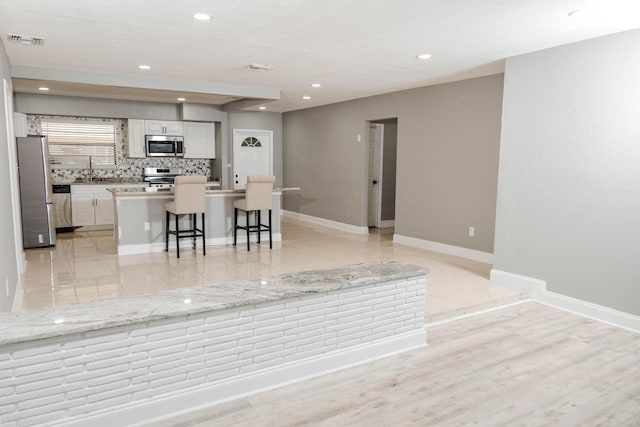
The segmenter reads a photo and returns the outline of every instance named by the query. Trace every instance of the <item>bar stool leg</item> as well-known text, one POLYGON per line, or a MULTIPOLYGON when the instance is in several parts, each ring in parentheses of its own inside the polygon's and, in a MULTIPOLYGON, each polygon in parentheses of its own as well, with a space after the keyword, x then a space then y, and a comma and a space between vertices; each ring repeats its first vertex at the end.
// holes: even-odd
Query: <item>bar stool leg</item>
POLYGON ((268 214, 268 220, 269 238, 269 244, 271 250, 272 248, 272 213, 271 209, 269 209, 268 214))
POLYGON ((236 208, 234 208, 234 238, 233 245, 236 246, 237 242, 237 231, 238 213, 238 209, 236 208))
POLYGON ((201 226, 202 234, 203 251, 203 255, 206 255, 206 251, 205 234, 205 215, 204 211, 201 215, 202 223, 202 228, 201 226))
POLYGON ((180 248, 179 233, 179 215, 176 214, 175 217, 175 224, 176 238, 177 254, 177 258, 180 258, 180 251, 179 246, 180 248))
POLYGON ((169 244, 169 227, 170 215, 168 211, 165 211, 165 252, 168 252, 169 244))
POLYGON ((247 247, 247 251, 250 251, 250 212, 248 211, 246 211, 246 227, 247 247))
POLYGON ((260 244, 261 242, 261 219, 261 212, 259 209, 257 212, 257 243, 260 244))
POLYGON ((196 233, 195 229, 197 225, 197 219, 196 214, 189 214, 190 223, 190 227, 192 231, 192 249, 195 250, 196 248, 196 233))

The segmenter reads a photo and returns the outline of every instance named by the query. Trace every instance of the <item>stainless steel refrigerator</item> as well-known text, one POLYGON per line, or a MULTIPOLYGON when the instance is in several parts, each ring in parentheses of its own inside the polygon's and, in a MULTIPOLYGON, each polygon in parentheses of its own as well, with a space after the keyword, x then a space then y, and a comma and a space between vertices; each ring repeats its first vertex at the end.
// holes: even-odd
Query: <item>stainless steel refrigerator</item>
POLYGON ((55 245, 56 240, 52 186, 50 176, 48 148, 46 136, 17 137, 17 150, 22 219, 23 242, 24 248, 42 247, 55 245))

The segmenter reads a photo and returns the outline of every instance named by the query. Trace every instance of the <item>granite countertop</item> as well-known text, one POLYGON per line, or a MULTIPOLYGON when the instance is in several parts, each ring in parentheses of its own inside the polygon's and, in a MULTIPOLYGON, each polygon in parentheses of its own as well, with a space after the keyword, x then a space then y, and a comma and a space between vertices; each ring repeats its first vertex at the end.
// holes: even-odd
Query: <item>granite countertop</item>
POLYGON ((427 274, 429 270, 413 265, 390 262, 378 264, 359 264, 330 269, 279 275, 269 279, 249 281, 219 283, 196 287, 178 289, 142 295, 95 301, 84 304, 65 305, 44 309, 20 312, 0 313, 0 345, 10 344, 126 325, 236 307, 342 289, 370 285, 383 282, 421 277, 427 274))
POLYGON ((65 180, 57 179, 53 181, 53 185, 107 185, 111 184, 122 185, 132 185, 147 184, 142 179, 130 178, 95 178, 94 176, 93 180, 85 179, 65 180))
MULTIPOLYGON (((166 187, 125 187, 106 188, 118 197, 149 195, 173 195, 173 189, 166 187)), ((205 186, 206 194, 231 194, 236 193, 245 194, 245 189, 234 189, 230 187, 222 186, 219 184, 208 184, 205 186)), ((277 194, 283 191, 291 191, 300 190, 300 187, 292 187, 288 188, 274 188, 273 193, 277 194)))

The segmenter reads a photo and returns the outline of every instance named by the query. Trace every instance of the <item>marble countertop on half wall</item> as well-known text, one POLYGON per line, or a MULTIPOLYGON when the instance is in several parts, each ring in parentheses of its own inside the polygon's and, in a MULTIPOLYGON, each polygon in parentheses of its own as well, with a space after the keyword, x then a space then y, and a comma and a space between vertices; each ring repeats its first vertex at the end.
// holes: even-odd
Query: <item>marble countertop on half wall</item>
POLYGON ((324 270, 316 270, 280 275, 267 279, 248 281, 218 283, 195 287, 178 289, 142 295, 95 301, 83 304, 75 304, 22 312, 0 313, 0 345, 4 345, 132 324, 248 305, 288 298, 300 297, 317 293, 357 287, 398 280, 405 280, 425 276, 429 270, 413 265, 390 262, 378 264, 359 264, 324 270))

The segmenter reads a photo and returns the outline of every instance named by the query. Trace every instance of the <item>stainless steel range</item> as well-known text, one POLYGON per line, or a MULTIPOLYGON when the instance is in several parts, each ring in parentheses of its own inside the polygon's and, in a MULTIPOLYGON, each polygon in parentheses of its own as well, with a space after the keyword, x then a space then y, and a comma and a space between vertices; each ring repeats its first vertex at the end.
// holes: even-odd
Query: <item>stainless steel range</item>
POLYGON ((150 187, 160 187, 169 188, 173 187, 175 178, 176 176, 183 175, 183 168, 144 168, 144 172, 143 181, 148 182, 150 187))

